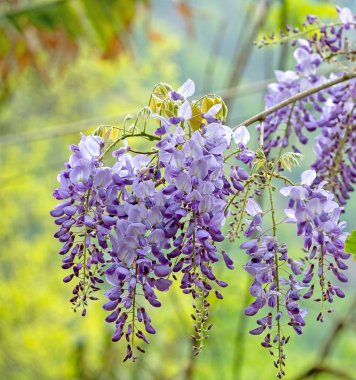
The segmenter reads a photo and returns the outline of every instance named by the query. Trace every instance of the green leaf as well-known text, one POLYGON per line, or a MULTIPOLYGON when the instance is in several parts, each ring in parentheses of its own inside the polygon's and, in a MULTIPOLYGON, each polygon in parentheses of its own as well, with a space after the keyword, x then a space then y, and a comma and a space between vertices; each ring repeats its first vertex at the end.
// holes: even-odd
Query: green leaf
POLYGON ((101 126, 100 126, 94 131, 93 135, 102 137, 105 143, 108 143, 113 142, 118 138, 119 134, 119 130, 113 126, 103 125, 101 126))
POLYGON ((345 250, 347 253, 351 253, 354 257, 355 261, 356 259, 356 230, 353 230, 347 238, 345 244, 345 250))
POLYGON ((266 157, 263 151, 264 150, 258 149, 256 152, 255 156, 255 160, 254 163, 256 167, 256 170, 258 170, 267 162, 266 157))
POLYGON ((169 84, 165 83, 162 82, 155 86, 152 91, 151 96, 149 103, 150 108, 154 113, 161 114, 161 110, 162 104, 165 100, 170 99, 169 96, 169 92, 174 90, 173 89, 169 84))
POLYGON ((286 169, 290 172, 293 167, 299 166, 299 159, 300 161, 303 157, 303 155, 299 153, 290 152, 286 152, 280 157, 279 161, 284 169, 286 169))
POLYGON ((152 116, 152 112, 150 108, 150 107, 147 106, 143 108, 138 112, 133 114, 132 113, 127 115, 124 120, 124 130, 125 134, 126 132, 135 133, 135 131, 145 132, 146 128, 146 126, 148 122, 152 116))
POLYGON ((217 104, 221 104, 221 108, 219 112, 214 116, 222 121, 226 120, 228 110, 226 104, 220 96, 212 94, 208 94, 197 100, 192 102, 191 107, 192 105, 192 117, 189 121, 190 127, 195 131, 199 129, 201 125, 206 123, 206 119, 203 119, 202 114, 206 113, 212 106, 217 104))

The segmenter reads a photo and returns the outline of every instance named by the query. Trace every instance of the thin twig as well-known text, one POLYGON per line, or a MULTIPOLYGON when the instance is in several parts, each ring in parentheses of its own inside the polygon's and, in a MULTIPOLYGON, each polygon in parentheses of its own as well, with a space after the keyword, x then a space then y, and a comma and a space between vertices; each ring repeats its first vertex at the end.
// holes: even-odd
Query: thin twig
POLYGON ((351 380, 355 380, 355 378, 346 373, 341 370, 335 368, 331 368, 324 365, 325 361, 330 354, 336 340, 342 331, 351 323, 353 318, 354 318, 353 313, 356 307, 356 296, 354 296, 349 308, 344 314, 336 323, 332 331, 326 340, 320 352, 317 356, 317 360, 315 364, 301 374, 294 378, 294 380, 302 380, 321 373, 329 373, 334 375, 341 379, 351 380))
POLYGON ((320 85, 311 88, 301 92, 269 108, 264 111, 257 114, 242 122, 233 129, 234 130, 243 125, 247 127, 248 126, 258 121, 264 120, 268 116, 285 107, 295 102, 304 98, 312 95, 323 90, 351 79, 356 78, 356 72, 351 72, 343 75, 335 79, 326 82, 320 85))

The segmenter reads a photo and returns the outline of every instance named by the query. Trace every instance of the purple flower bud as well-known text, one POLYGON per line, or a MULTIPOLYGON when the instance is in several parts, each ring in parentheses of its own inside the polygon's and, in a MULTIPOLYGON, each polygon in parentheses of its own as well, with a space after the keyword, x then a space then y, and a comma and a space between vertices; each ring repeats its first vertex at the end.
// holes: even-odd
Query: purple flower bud
POLYGON ((263 331, 267 328, 265 327, 267 326, 263 325, 261 326, 249 331, 250 334, 253 335, 259 335, 263 333, 263 331))
POLYGON ((106 322, 110 323, 114 322, 118 318, 120 311, 118 308, 117 310, 116 310, 107 316, 105 319, 106 322))
POLYGON ((225 251, 222 251, 221 253, 226 266, 227 266, 227 268, 232 270, 233 268, 234 270, 234 264, 231 258, 229 257, 225 251))
POLYGON ((167 291, 172 283, 172 281, 167 279, 158 279, 156 280, 155 280, 154 284, 157 289, 161 291, 167 291))

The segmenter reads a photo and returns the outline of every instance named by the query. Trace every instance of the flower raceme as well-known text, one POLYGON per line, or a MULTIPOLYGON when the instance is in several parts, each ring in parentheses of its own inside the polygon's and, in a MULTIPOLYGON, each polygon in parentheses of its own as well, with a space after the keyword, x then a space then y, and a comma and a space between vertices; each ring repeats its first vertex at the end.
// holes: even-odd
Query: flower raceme
MULTIPOLYGON (((352 116, 349 106, 353 82, 348 82, 307 99, 322 116, 317 120, 302 101, 291 107, 282 107, 265 120, 265 128, 259 128, 264 145, 255 151, 249 149, 250 135, 245 125, 234 129, 224 125, 227 109, 221 98, 210 95, 189 102, 195 91, 194 81, 189 80, 175 91, 167 84, 157 85, 151 95, 149 106, 135 116, 128 117, 123 128, 100 128, 91 136, 82 136, 80 143, 70 147, 72 154, 58 178, 60 185, 54 192, 54 197, 61 202, 50 212, 59 228, 54 236, 61 242, 62 268, 70 271, 63 282, 75 282, 71 300, 74 310, 80 308, 85 316, 89 300, 98 300, 94 293, 101 289, 100 283, 108 284, 103 307, 108 313, 106 321, 114 326, 113 341, 126 340, 126 354, 124 360, 135 360, 156 330, 149 314, 151 307, 161 307, 160 292, 169 291, 175 281, 183 293, 192 297, 194 326, 193 343, 194 355, 199 353, 210 330, 209 311, 211 297, 223 299, 223 290, 228 284, 216 276, 216 263, 221 262, 229 269, 234 269, 233 259, 220 245, 225 239, 225 220, 232 220, 228 236, 231 241, 242 236, 247 239, 241 246, 249 258, 243 268, 254 278, 249 289, 254 301, 245 308, 245 315, 252 316, 262 312, 251 335, 264 335, 262 344, 274 356, 279 378, 284 375, 285 357, 284 346, 290 338, 282 332, 283 320, 299 335, 306 323, 307 310, 299 306, 318 292, 317 300, 322 305, 318 320, 323 321, 323 302, 331 303, 335 295, 341 298, 345 296, 340 287, 332 282, 326 272, 342 283, 347 281, 345 260, 349 257, 344 248, 345 226, 339 219, 345 202, 356 172, 355 161, 346 146, 353 139, 352 116), (288 146, 292 126, 301 142, 305 142, 302 125, 312 130, 325 128, 315 145, 317 157, 313 169, 303 173, 300 186, 294 185, 283 173, 282 150, 288 146), (290 256, 287 245, 279 240, 274 202, 281 181, 290 185, 282 188, 281 193, 289 199, 285 222, 297 225, 297 235, 302 236, 307 257, 297 259, 290 256), (320 156, 328 154, 343 171, 337 171, 328 184, 324 181, 331 169, 318 164, 320 156), (148 141, 148 149, 136 151, 129 146, 132 137, 148 141), (333 138, 335 132, 343 142, 341 148, 325 148, 327 138, 333 138), (283 138, 273 136, 282 122, 288 124, 283 138), (262 207, 263 194, 269 194, 270 206, 262 207), (134 123, 128 128, 127 121, 133 119, 134 123), (324 104, 321 111, 317 106, 318 102, 324 104), (276 147, 279 154, 272 157, 276 147), (342 117, 334 117, 337 111, 342 117)), ((277 72, 278 84, 270 86, 266 101, 267 108, 321 81, 315 71, 323 56, 313 50, 315 46, 309 41, 299 41, 295 54, 298 63, 296 72, 277 72)), ((348 13, 344 11, 339 16, 348 21, 342 31, 352 27, 348 13)))
MULTIPOLYGON (((58 176, 61 187, 54 191, 55 198, 65 200, 50 213, 61 227, 55 236, 64 244, 60 252, 65 255, 63 268, 74 271, 63 279, 68 282, 75 278, 79 280, 73 291, 74 296, 71 300, 75 308, 82 307, 85 315, 88 296, 97 288, 97 282, 106 281, 111 287, 104 293, 108 299, 103 308, 110 312, 105 321, 116 324, 113 341, 117 341, 124 337, 127 341, 127 351, 125 359, 135 359, 134 348, 144 351, 140 346, 134 347, 134 336, 148 344, 146 333, 151 334, 155 332, 145 307, 141 306, 143 297, 153 307, 160 307, 157 292, 168 291, 173 279, 181 272, 180 286, 184 294, 191 294, 196 303, 201 303, 205 311, 203 316, 196 305, 196 320, 201 321, 196 328, 197 353, 203 343, 202 339, 206 331, 208 296, 213 290, 217 298, 223 298, 218 288, 228 286, 225 282, 217 278, 213 271, 213 264, 222 260, 228 268, 233 269, 233 262, 227 254, 215 245, 223 240, 222 227, 228 214, 227 197, 234 191, 224 173, 224 151, 231 145, 232 131, 217 119, 189 135, 181 126, 182 120, 188 117, 190 105, 183 99, 179 107, 177 117, 165 118, 154 114, 161 124, 154 133, 160 138, 152 155, 132 154, 128 145, 113 152, 116 161, 112 167, 106 167, 103 162, 104 140, 98 136, 83 136, 79 145, 70 147, 73 153, 63 172, 58 176)), ((207 112, 206 119, 211 120, 221 107, 215 107, 207 112)))
POLYGON ((78 146, 71 145, 72 155, 66 165, 66 169, 59 174, 58 180, 61 186, 54 191, 54 197, 61 201, 50 214, 56 218, 55 223, 61 227, 54 235, 63 245, 59 253, 64 256, 62 260, 62 269, 71 269, 72 272, 62 280, 69 283, 75 277, 78 281, 73 290, 73 296, 71 300, 74 306, 74 310, 81 306, 83 315, 86 313, 87 297, 95 298, 89 295, 99 289, 97 285, 103 282, 101 277, 105 262, 104 253, 108 246, 107 239, 113 223, 106 213, 106 206, 114 199, 110 196, 113 187, 111 169, 100 165, 99 158, 104 146, 103 139, 97 136, 83 136, 78 146))
MULTIPOLYGON (((324 90, 283 107, 266 118, 264 128, 264 149, 266 154, 276 147, 286 148, 290 143, 290 138, 294 132, 301 144, 307 144, 309 140, 308 134, 316 131, 318 135, 315 140, 314 146, 315 160, 312 167, 317 173, 316 184, 328 180, 328 189, 333 191, 340 204, 345 205, 350 196, 349 193, 353 191, 356 180, 355 164, 356 160, 356 151, 352 147, 355 141, 356 132, 354 127, 356 119, 355 99, 356 89, 356 77, 348 81, 324 90), (279 130, 284 131, 280 135, 279 130)), ((295 70, 275 71, 277 82, 269 85, 265 101, 266 108, 270 108, 276 104, 300 92, 341 76, 353 68, 348 66, 352 61, 352 51, 354 47, 351 42, 356 24, 350 8, 337 9, 341 23, 328 26, 320 26, 318 32, 310 33, 311 38, 300 38, 293 42, 297 46, 294 52, 295 70), (330 63, 342 67, 337 73, 333 71, 327 76, 319 72, 322 67, 330 63)), ((309 16, 306 23, 314 28, 318 21, 316 17, 309 16)), ((292 147, 298 152, 298 147, 292 147)))
MULTIPOLYGON (((334 195, 329 191, 324 189, 325 183, 321 183, 317 186, 312 186, 316 178, 316 173, 313 169, 302 173, 302 180, 300 186, 289 186, 281 189, 281 194, 289 198, 288 208, 285 211, 287 216, 286 223, 293 223, 297 225, 297 234, 303 236, 304 242, 304 249, 309 252, 308 265, 303 274, 302 283, 308 285, 312 282, 313 276, 316 274, 319 278, 319 282, 321 290, 321 296, 316 300, 321 302, 325 301, 332 303, 335 295, 339 297, 344 298, 344 294, 338 286, 332 284, 330 280, 326 281, 326 269, 341 282, 349 281, 343 271, 349 268, 345 262, 351 255, 344 252, 347 234, 343 231, 347 224, 339 220, 342 209, 334 200, 334 195)), ((304 298, 309 298, 313 295, 314 285, 310 285, 304 298)), ((323 309, 317 318, 323 321, 323 309)))

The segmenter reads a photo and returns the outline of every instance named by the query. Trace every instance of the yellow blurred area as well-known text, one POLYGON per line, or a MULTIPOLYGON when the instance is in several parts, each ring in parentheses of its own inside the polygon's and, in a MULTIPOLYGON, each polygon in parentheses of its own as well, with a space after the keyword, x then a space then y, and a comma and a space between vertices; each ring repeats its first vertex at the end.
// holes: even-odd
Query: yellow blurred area
MULTIPOLYGON (((44 81, 28 69, 23 73, 11 95, 0 107, 0 366, 0 380, 267 380, 275 378, 275 369, 268 352, 260 346, 260 337, 249 336, 248 331, 254 327, 254 318, 247 320, 241 313, 248 301, 249 278, 241 268, 246 260, 238 246, 223 242, 236 264, 236 269, 230 272, 221 264, 216 271, 230 285, 223 291, 224 301, 211 300, 211 320, 214 325, 203 352, 193 360, 191 352, 192 314, 191 299, 181 293, 177 283, 170 292, 161 294, 162 307, 150 311, 157 334, 150 337, 151 344, 136 363, 122 363, 126 344, 110 342, 113 328, 104 321, 106 313, 102 309, 103 291, 100 292, 100 300, 90 303, 86 318, 70 310, 71 284, 64 284, 61 279, 67 274, 61 268, 60 245, 53 237, 56 227, 49 213, 56 203, 51 194, 57 185, 56 176, 69 156, 68 146, 79 141, 81 132, 92 133, 98 125, 121 125, 124 116, 148 104, 150 92, 156 83, 166 82, 176 87, 188 77, 196 75, 201 83, 210 44, 197 43, 185 35, 169 31, 164 38, 149 42, 141 41, 131 54, 123 53, 116 61, 104 61, 92 56, 92 51, 84 46, 77 60, 51 81, 44 81), (243 357, 243 367, 238 378, 235 376, 238 357, 243 357)), ((287 349, 287 380, 294 379, 318 358, 320 350, 337 320, 342 318, 355 291, 355 263, 350 268, 353 277, 351 283, 346 287, 347 299, 335 302, 336 313, 329 316, 323 326, 315 322, 318 306, 312 306, 304 335, 299 337, 293 335, 287 349)), ((346 329, 332 347, 329 363, 346 370, 354 380, 356 371, 356 330, 354 326, 346 329)), ((301 254, 301 242, 287 226, 282 226, 281 237, 290 243, 290 251, 298 258, 301 254)), ((253 112, 261 100, 261 94, 257 94, 253 102, 247 97, 242 99, 236 108, 240 117, 253 112)), ((197 19, 202 24, 209 13, 215 15, 224 11, 217 2, 197 19)), ((354 228, 355 195, 346 217, 354 228)), ((170 29, 170 20, 157 17, 153 21, 162 28, 170 29)), ((250 67, 250 77, 261 71, 259 61, 250 67)), ((337 379, 334 375, 321 374, 314 379, 325 380, 337 379)), ((132 145, 148 149, 146 144, 135 140, 132 145)), ((228 66, 227 62, 217 60, 217 68, 228 66)), ((224 87, 219 77, 217 88, 212 88, 213 92, 224 87)), ((228 8, 233 10, 234 1, 227 1, 228 8)), ((228 49, 232 49, 234 39, 228 42, 228 49)), ((238 9, 245 9, 242 3, 237 1, 238 9)), ((209 23, 203 31, 210 31, 209 23)), ((139 19, 141 28, 145 20, 139 19)), ((325 12, 329 15, 329 5, 325 12)))

